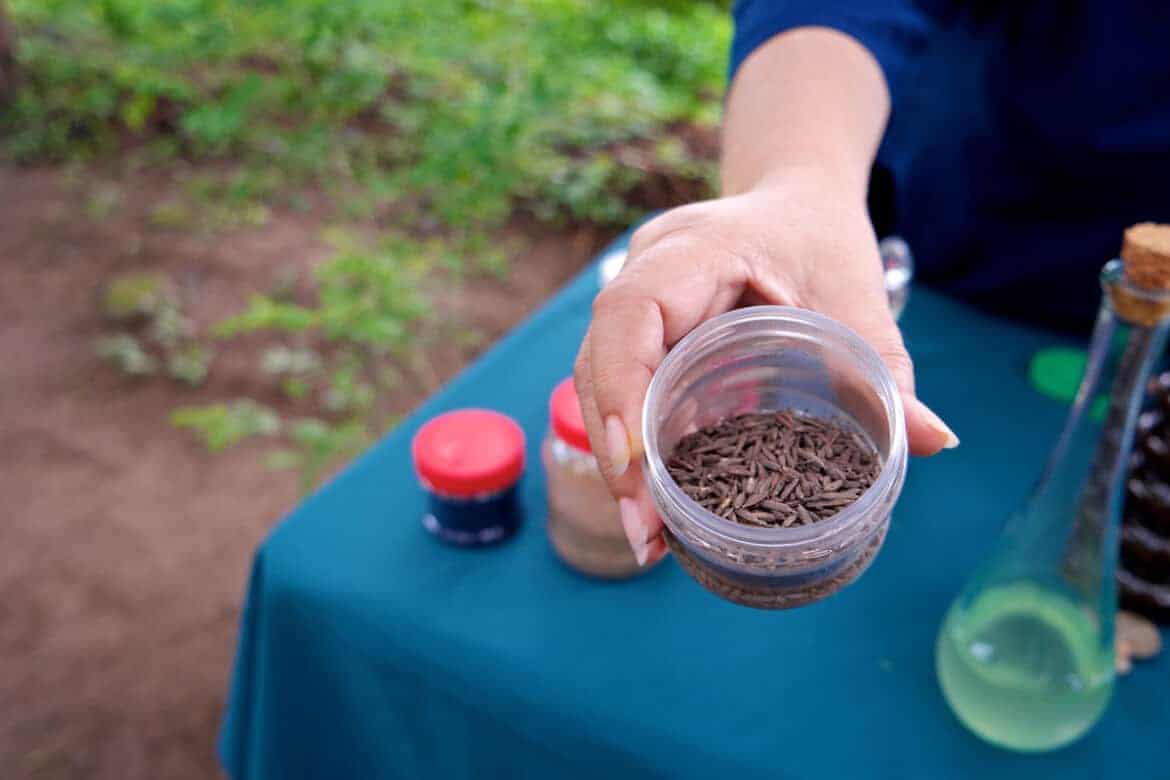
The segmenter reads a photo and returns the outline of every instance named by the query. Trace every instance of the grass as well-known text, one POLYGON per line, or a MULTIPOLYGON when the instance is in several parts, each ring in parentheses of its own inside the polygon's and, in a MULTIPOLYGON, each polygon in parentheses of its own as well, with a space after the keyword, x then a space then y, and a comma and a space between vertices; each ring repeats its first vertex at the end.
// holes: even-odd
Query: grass
MULTIPOLYGON (((714 124, 722 85, 728 24, 718 4, 692 3, 666 9, 642 3, 577 0, 150 0, 10 0, 20 35, 17 54, 26 82, 4 122, 9 153, 20 159, 93 158, 130 148, 150 162, 175 158, 240 161, 244 167, 219 184, 233 199, 271 198, 290 182, 317 181, 365 199, 369 209, 409 200, 402 219, 409 224, 433 220, 461 230, 499 226, 519 203, 548 219, 566 215, 612 224, 633 217, 623 198, 640 174, 613 152, 622 144, 667 136, 675 123, 714 124)), ((661 164, 690 176, 686 161, 665 156, 661 164)))
MULTIPOLYGON (((729 32, 725 3, 569 0, 7 0, 17 31, 21 89, 0 118, 0 149, 12 160, 121 165, 130 173, 146 168, 182 170, 185 184, 153 209, 151 220, 158 229, 184 231, 263 226, 273 208, 305 208, 307 192, 324 193, 336 225, 337 253, 318 269, 312 303, 296 303, 258 291, 246 308, 215 331, 222 351, 241 333, 265 333, 275 349, 321 348, 315 369, 281 377, 288 395, 319 398, 319 419, 281 425, 300 450, 275 459, 283 465, 321 464, 331 449, 349 451, 379 430, 378 379, 410 356, 415 321, 426 315, 421 280, 433 274, 508 273, 500 231, 518 211, 546 225, 571 220, 618 226, 638 218, 648 205, 645 185, 650 179, 680 182, 701 195, 711 179, 713 160, 696 157, 688 140, 697 128, 712 128, 719 112, 729 32), (384 236, 375 246, 352 239, 374 227, 384 236)), ((175 360, 169 353, 154 360, 125 337, 103 343, 110 360, 143 373, 175 360)), ((91 192, 87 213, 98 220, 120 207, 119 193, 107 189, 91 192)), ((185 415, 184 426, 210 430, 232 416, 229 404, 204 417, 185 415)), ((185 349, 209 339, 201 334, 181 338, 185 349)), ((177 364, 174 373, 198 378, 200 372, 177 364)))

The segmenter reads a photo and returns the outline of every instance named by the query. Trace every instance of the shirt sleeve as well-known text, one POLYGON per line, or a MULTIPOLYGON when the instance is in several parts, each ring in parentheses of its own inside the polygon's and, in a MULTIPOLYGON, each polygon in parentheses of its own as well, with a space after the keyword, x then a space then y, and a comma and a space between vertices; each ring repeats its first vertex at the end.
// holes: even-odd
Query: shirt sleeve
POLYGON ((832 28, 849 35, 866 47, 879 63, 891 92, 902 77, 911 58, 924 49, 935 22, 934 13, 929 12, 914 0, 736 0, 733 10, 735 29, 732 45, 730 73, 732 79, 744 60, 756 49, 775 35, 797 27, 816 26, 832 28))

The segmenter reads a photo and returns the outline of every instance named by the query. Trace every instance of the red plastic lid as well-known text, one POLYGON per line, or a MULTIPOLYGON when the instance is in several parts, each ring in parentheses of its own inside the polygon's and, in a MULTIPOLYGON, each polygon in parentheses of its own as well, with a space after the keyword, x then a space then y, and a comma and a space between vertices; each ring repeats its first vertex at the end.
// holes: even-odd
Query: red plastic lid
POLYGON ((567 444, 582 451, 592 453, 591 447, 587 434, 578 398, 572 378, 567 378, 557 385, 550 398, 550 423, 555 435, 567 444))
POLYGON ((520 478, 524 468, 525 437, 521 428, 513 419, 500 413, 483 409, 462 409, 443 414, 429 421, 420 428, 412 441, 412 453, 416 471, 423 484, 441 494, 457 497, 467 497, 498 491, 511 486, 520 478))

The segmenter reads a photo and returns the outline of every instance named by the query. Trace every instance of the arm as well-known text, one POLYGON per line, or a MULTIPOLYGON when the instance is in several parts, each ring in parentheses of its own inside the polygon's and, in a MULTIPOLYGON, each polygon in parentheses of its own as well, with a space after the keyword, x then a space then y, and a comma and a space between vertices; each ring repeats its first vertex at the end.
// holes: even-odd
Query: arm
POLYGON ((767 303, 801 306, 827 314, 859 332, 887 362, 903 396, 911 451, 924 456, 958 444, 958 438, 915 395, 912 365, 888 306, 876 243, 865 202, 868 173, 887 120, 890 102, 881 66, 852 36, 811 26, 772 37, 743 62, 734 80, 728 105, 724 142, 723 197, 672 210, 641 227, 630 242, 629 259, 621 274, 596 298, 592 323, 578 356, 575 378, 592 446, 620 507, 624 529, 640 562, 650 562, 665 554, 661 520, 656 516, 639 469, 641 407, 651 376, 670 347, 704 320, 742 304, 767 303))
POLYGON ((838 179, 846 190, 864 200, 869 172, 886 125, 891 100, 879 64, 855 39, 831 29, 810 27, 792 30, 769 40, 748 57, 739 68, 728 98, 723 133, 722 190, 728 196, 767 186, 774 178, 794 169, 814 168, 838 179))

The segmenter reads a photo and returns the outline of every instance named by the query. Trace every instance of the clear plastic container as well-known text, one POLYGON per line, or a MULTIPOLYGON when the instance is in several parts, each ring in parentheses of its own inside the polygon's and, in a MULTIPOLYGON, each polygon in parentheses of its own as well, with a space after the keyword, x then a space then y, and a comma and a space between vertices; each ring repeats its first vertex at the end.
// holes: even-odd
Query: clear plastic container
POLYGON ((645 479, 666 528, 666 539, 677 559, 692 577, 720 597, 751 607, 775 609, 796 607, 823 599, 858 578, 869 565, 884 540, 892 508, 903 486, 907 461, 904 413, 894 380, 876 352, 854 332, 824 315, 791 307, 761 306, 735 310, 706 322, 676 344, 654 375, 644 405, 645 479), (875 482, 859 499, 832 517, 810 525, 785 528, 750 527, 722 519, 691 500, 673 481, 664 465, 680 437, 701 427, 742 412, 790 410, 835 422, 865 435, 879 453, 883 465, 875 482))
POLYGON ((566 379, 557 386, 550 398, 550 429, 542 445, 542 459, 545 470, 549 514, 547 527, 550 543, 560 559, 572 568, 593 576, 609 579, 628 578, 645 571, 638 564, 623 531, 617 503, 610 493, 597 461, 591 449, 572 379, 566 379))

